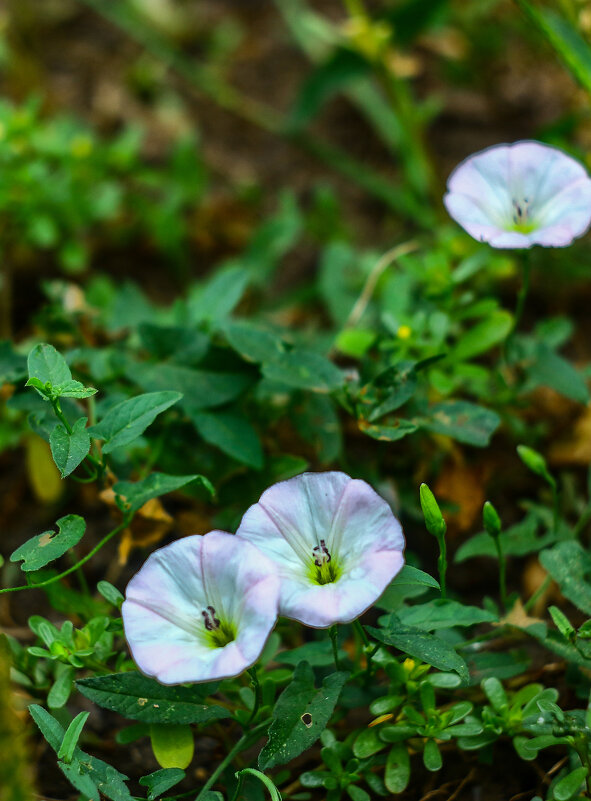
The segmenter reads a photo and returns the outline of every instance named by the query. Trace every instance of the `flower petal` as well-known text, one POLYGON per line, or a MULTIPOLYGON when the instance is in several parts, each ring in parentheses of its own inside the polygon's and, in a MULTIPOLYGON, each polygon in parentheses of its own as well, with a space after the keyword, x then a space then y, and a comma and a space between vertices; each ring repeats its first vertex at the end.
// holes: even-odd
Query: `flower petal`
POLYGON ((206 681, 237 675, 256 661, 276 620, 278 607, 279 583, 272 564, 249 543, 230 534, 215 531, 203 536, 186 537, 153 553, 128 585, 122 611, 125 633, 135 661, 141 671, 165 684, 206 681), (202 614, 208 606, 214 607, 216 616, 236 627, 236 639, 222 647, 213 647, 208 641, 202 614))
POLYGON ((591 223, 591 181, 583 165, 559 149, 533 141, 520 141, 509 145, 503 144, 486 149, 467 158, 451 174, 444 202, 451 216, 472 236, 497 248, 528 248, 536 244, 553 247, 564 247, 583 234, 591 223))
POLYGON ((281 615, 293 618, 313 627, 327 627, 338 622, 351 622, 374 603, 403 564, 404 540, 400 526, 387 503, 366 483, 338 472, 306 473, 273 486, 246 512, 236 535, 254 543, 275 562, 281 583, 279 611, 281 615), (321 585, 316 583, 309 574, 314 561, 314 549, 322 540, 338 570, 337 580, 321 585))

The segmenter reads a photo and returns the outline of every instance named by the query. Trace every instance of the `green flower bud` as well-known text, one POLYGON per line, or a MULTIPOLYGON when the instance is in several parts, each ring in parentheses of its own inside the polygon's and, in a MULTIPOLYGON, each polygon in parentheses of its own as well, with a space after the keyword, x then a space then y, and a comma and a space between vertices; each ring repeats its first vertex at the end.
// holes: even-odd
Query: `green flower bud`
POLYGON ((447 528, 446 524, 436 500, 432 492, 426 484, 422 483, 420 487, 420 501, 422 510, 424 517, 427 530, 433 535, 438 538, 442 537, 445 533, 447 528))
POLYGON ((532 472, 541 477, 551 486, 555 487, 555 481, 548 469, 546 460, 540 453, 525 445, 518 445, 517 450, 518 454, 523 462, 532 472))
POLYGON ((496 538, 500 535, 502 527, 501 520, 494 506, 488 501, 486 501, 483 508, 483 520, 484 526, 487 532, 491 537, 496 538))

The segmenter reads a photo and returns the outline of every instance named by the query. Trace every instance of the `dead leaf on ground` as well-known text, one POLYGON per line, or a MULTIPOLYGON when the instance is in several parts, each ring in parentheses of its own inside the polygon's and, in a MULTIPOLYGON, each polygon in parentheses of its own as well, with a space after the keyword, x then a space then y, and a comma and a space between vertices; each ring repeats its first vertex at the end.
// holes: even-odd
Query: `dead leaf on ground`
POLYGON ((583 412, 574 423, 572 430, 567 436, 556 443, 550 448, 549 457, 550 463, 558 466, 571 465, 578 465, 587 466, 591 461, 591 406, 587 406, 583 412))

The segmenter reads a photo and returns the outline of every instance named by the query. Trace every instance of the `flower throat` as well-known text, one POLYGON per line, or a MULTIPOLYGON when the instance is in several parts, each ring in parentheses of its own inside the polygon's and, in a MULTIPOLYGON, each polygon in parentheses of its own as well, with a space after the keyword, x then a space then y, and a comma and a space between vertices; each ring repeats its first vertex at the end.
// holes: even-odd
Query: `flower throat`
POLYGON ((341 571, 329 552, 324 539, 320 539, 320 544, 312 549, 312 562, 309 573, 313 582, 319 585, 323 585, 335 582, 341 576, 341 571))
POLYGON ((214 607, 209 606, 201 613, 203 617, 207 643, 213 648, 221 648, 228 644, 236 639, 236 630, 233 624, 218 619, 214 607))

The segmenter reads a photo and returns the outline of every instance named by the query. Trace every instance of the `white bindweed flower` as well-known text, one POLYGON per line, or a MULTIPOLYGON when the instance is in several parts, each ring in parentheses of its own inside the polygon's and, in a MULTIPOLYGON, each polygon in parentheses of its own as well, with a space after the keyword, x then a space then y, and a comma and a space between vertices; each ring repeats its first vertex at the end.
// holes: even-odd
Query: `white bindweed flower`
POLYGON ((183 538, 153 553, 128 585, 122 611, 125 634, 135 662, 143 673, 165 684, 208 681, 237 675, 255 663, 277 618, 279 583, 273 564, 251 544, 225 532, 214 531, 202 536, 196 535, 183 538))
POLYGON ((376 601, 403 565, 404 539, 400 525, 386 502, 364 481, 353 479, 341 472, 306 473, 274 485, 264 492, 259 501, 245 513, 236 535, 251 542, 273 561, 281 581, 279 613, 313 627, 322 628, 353 621, 376 601))
POLYGON ((515 143, 496 145, 470 156, 455 169, 448 180, 448 192, 443 200, 450 215, 474 238, 488 243, 495 248, 529 248, 533 245, 552 247, 564 247, 585 233, 591 222, 591 180, 583 166, 560 150, 534 141, 520 141, 515 143))

